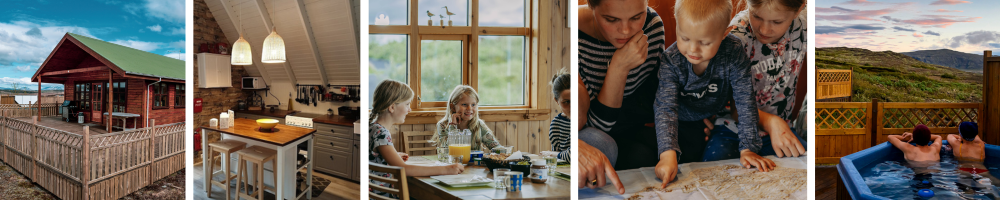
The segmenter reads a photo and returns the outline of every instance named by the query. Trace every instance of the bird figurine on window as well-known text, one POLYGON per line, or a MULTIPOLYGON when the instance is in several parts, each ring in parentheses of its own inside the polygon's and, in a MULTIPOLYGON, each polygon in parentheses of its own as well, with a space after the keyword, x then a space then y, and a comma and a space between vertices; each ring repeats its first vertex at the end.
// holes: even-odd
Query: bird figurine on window
POLYGON ((435 17, 435 14, 431 13, 428 9, 426 12, 429 17, 428 23, 427 26, 432 26, 432 19, 434 15, 435 17))
POLYGON ((455 15, 455 13, 450 12, 447 7, 447 6, 442 7, 446 9, 446 15, 448 15, 449 21, 449 26, 451 26, 452 22, 450 18, 450 16, 455 15))

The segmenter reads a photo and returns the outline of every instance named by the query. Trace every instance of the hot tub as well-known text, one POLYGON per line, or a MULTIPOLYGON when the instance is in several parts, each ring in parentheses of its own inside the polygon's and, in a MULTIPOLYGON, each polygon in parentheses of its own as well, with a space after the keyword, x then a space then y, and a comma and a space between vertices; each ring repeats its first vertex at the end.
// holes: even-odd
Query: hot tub
MULTIPOLYGON (((836 165, 840 177, 843 182, 842 187, 845 188, 852 199, 861 200, 875 199, 882 200, 888 200, 890 198, 874 195, 866 183, 860 172, 870 169, 875 164, 891 160, 897 160, 903 158, 903 153, 889 143, 885 142, 870 148, 845 156, 840 159, 840 164, 836 165)), ((985 163, 993 163, 1000 162, 1000 146, 986 144, 985 149, 987 154, 985 163)), ((948 145, 947 141, 942 141, 944 145, 948 145)))

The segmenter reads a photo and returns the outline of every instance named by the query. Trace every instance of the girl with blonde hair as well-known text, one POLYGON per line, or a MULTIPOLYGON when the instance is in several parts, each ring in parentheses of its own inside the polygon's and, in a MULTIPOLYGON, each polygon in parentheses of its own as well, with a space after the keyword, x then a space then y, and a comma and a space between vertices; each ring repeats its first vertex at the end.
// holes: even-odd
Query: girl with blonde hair
POLYGON ((471 151, 484 150, 483 147, 487 150, 500 145, 492 132, 486 125, 484 121, 479 118, 478 109, 479 97, 477 93, 471 86, 465 85, 457 85, 450 94, 450 97, 445 110, 445 117, 437 123, 436 133, 431 140, 436 141, 438 145, 446 144, 449 125, 455 125, 460 130, 469 129, 471 133, 471 151))
MULTIPOLYGON (((427 166, 407 165, 405 162, 409 156, 405 154, 396 151, 392 142, 392 136, 386 126, 390 126, 403 123, 407 114, 411 111, 410 105, 414 95, 412 90, 404 83, 392 80, 384 80, 376 88, 372 98, 372 108, 370 116, 369 131, 370 136, 369 145, 369 153, 368 157, 370 163, 403 167, 407 176, 421 176, 450 175, 459 174, 464 170, 464 166, 460 164, 454 164, 443 166, 427 166)), ((392 178, 391 174, 371 171, 369 173, 388 178, 392 178)), ((369 189, 370 191, 380 195, 396 198, 395 196, 384 192, 369 189)), ((392 188, 391 185, 381 182, 372 180, 370 184, 383 186, 392 188)))

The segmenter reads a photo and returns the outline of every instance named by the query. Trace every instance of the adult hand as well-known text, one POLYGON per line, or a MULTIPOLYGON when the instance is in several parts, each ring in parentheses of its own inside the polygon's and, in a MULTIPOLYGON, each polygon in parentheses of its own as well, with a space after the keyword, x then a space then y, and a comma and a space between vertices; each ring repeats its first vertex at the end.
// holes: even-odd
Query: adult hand
POLYGON ((397 154, 401 157, 404 162, 408 161, 409 155, 406 153, 401 152, 397 152, 397 154))
POLYGON ((790 129, 785 121, 775 116, 775 117, 764 122, 764 130, 769 133, 769 136, 772 142, 772 147, 778 158, 788 156, 796 157, 805 154, 805 150, 801 143, 790 129))
POLYGON ((602 187, 607 184, 607 178, 615 186, 619 194, 624 194, 625 190, 623 185, 620 181, 617 174, 607 157, 599 150, 581 141, 579 149, 579 173, 583 176, 578 181, 579 188, 587 187, 591 189, 602 187))
POLYGON ((768 172, 774 169, 776 165, 771 159, 764 158, 753 152, 747 149, 740 151, 740 162, 744 167, 748 169, 752 166, 757 167, 760 172, 768 172))
POLYGON ((622 48, 616 50, 612 57, 608 67, 610 69, 628 71, 644 63, 647 58, 648 50, 648 37, 640 31, 633 35, 630 39, 622 48))
POLYGON ((908 143, 912 141, 913 137, 912 139, 912 133, 908 132, 904 132, 901 136, 902 137, 901 141, 904 141, 908 143))
POLYGON ((456 163, 454 164, 443 166, 444 171, 445 170, 442 174, 453 175, 460 174, 464 172, 464 167, 462 164, 456 163))
POLYGON ((669 182, 673 181, 677 174, 678 168, 676 151, 672 150, 668 150, 660 154, 660 159, 654 169, 655 175, 662 180, 661 188, 665 188, 669 182))

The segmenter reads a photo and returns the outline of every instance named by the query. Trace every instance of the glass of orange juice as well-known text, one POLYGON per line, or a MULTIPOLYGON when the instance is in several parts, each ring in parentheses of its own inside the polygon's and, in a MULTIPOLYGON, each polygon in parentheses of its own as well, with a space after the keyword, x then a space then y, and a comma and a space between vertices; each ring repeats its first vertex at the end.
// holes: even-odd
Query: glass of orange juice
POLYGON ((462 164, 468 163, 468 162, 470 158, 471 150, 471 145, 467 144, 449 144, 448 149, 448 154, 456 157, 461 156, 462 158, 462 164))

